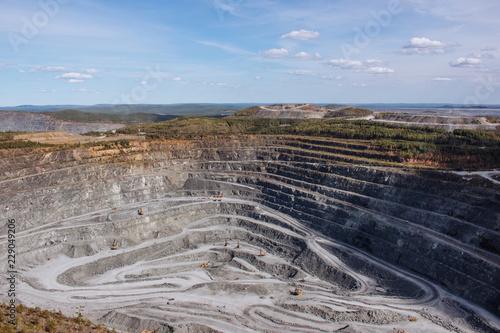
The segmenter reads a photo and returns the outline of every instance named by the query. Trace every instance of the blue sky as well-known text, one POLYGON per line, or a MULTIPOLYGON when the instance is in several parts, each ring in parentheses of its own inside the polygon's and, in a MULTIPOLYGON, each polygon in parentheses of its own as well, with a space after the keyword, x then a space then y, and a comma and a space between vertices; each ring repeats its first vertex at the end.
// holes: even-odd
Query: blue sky
POLYGON ((126 0, 46 0, 34 1, 3 0, 0 4, 0 105, 9 106, 28 104, 42 105, 51 104, 145 103, 149 104, 246 102, 385 103, 415 103, 500 104, 500 2, 496 0, 318 0, 181 0, 177 1, 157 0, 132 1, 126 0))

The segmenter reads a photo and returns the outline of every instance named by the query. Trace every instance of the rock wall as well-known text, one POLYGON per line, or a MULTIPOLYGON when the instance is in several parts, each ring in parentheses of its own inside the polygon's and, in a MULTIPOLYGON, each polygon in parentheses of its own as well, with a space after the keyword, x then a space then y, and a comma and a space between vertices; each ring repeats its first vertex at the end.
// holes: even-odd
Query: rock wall
MULTIPOLYGON (((297 144, 287 144, 276 139, 232 140, 225 142, 199 142, 180 147, 173 145, 142 154, 143 161, 129 164, 100 164, 91 159, 75 160, 78 151, 39 155, 30 158, 16 157, 1 161, 0 201, 6 218, 15 218, 20 232, 36 227, 42 230, 52 221, 134 203, 148 202, 167 197, 212 195, 219 193, 260 203, 294 218, 321 234, 358 249, 370 255, 432 281, 456 295, 473 302, 500 316, 500 245, 497 240, 500 235, 500 194, 496 191, 471 187, 459 184, 428 179, 397 169, 348 165, 336 162, 318 163, 304 152, 295 149, 293 155, 289 154, 297 144)), ((116 230, 110 227, 92 230, 92 215, 88 215, 87 231, 81 233, 81 247, 77 242, 71 245, 61 242, 70 234, 48 235, 39 234, 32 244, 24 245, 18 250, 35 254, 32 260, 40 260, 49 253, 65 253, 72 257, 90 255, 105 247, 116 230), (98 239, 94 249, 82 240, 91 238, 98 239)), ((138 244, 168 231, 174 221, 181 227, 183 216, 197 213, 186 209, 177 212, 176 217, 159 216, 150 221, 152 227, 146 230, 131 220, 121 233, 123 246, 138 244)), ((356 282, 338 272, 315 272, 326 279, 330 276, 346 288, 355 288, 356 282)), ((296 260, 318 260, 299 249, 306 249, 298 243, 285 250, 296 260)), ((218 210, 226 214, 254 214, 243 206, 218 210)), ((0 231, 6 235, 6 225, 1 225, 0 231)), ((327 148, 316 154, 329 154, 327 148)), ((279 221, 268 221, 279 226, 279 221)))

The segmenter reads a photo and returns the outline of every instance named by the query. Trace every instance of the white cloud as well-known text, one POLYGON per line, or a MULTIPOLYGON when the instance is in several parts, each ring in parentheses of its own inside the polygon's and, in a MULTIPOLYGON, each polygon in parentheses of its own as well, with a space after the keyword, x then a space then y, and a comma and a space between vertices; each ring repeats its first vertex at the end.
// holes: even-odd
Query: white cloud
POLYGON ((369 59, 365 61, 368 66, 380 66, 384 65, 384 62, 379 60, 373 59, 369 59))
POLYGON ((361 68, 363 65, 362 61, 343 59, 331 59, 330 61, 326 63, 326 65, 339 69, 357 69, 361 68))
POLYGON ((91 68, 87 68, 82 70, 81 71, 81 72, 86 73, 94 74, 99 73, 102 71, 95 69, 91 68))
POLYGON ((93 79, 93 76, 89 74, 85 74, 74 72, 68 72, 70 73, 65 73, 61 75, 54 77, 57 79, 73 79, 80 80, 89 79, 93 79))
POLYGON ((289 33, 285 34, 280 37, 283 39, 290 39, 303 40, 307 40, 317 38, 321 35, 319 34, 321 33, 313 31, 309 31, 301 29, 302 30, 297 31, 293 31, 289 33))
POLYGON ((410 39, 409 43, 403 47, 402 54, 441 54, 445 53, 446 49, 452 47, 459 45, 455 43, 450 43, 433 40, 423 37, 415 37, 410 39))
POLYGON ((387 74, 394 73, 395 71, 394 69, 386 67, 370 67, 365 71, 366 73, 375 74, 387 74))
POLYGON ((71 83, 80 83, 84 82, 84 80, 78 79, 69 79, 68 82, 71 83))
POLYGON ((306 70, 293 70, 295 71, 291 71, 290 74, 295 75, 312 76, 316 76, 317 74, 317 73, 312 71, 306 70))
POLYGON ((486 53, 474 52, 468 55, 467 54, 467 58, 475 58, 492 59, 496 59, 496 58, 495 54, 491 53, 486 53))
POLYGON ((50 92, 54 93, 57 91, 53 89, 39 88, 40 89, 36 89, 35 92, 40 93, 46 93, 50 92))
POLYGON ((97 91, 89 89, 84 88, 76 89, 73 88, 72 91, 81 92, 88 92, 96 94, 100 94, 102 92, 98 91, 97 91))
POLYGON ((171 80, 175 81, 182 81, 182 78, 178 77, 176 77, 171 80))
POLYGON ((434 81, 453 81, 453 79, 452 78, 444 77, 435 77, 431 79, 434 81))
POLYGON ((363 83, 351 83, 352 86, 357 87, 366 87, 367 85, 363 83))
POLYGON ((18 72, 21 73, 25 73, 26 71, 22 69, 18 69, 18 72))
POLYGON ((101 71, 97 69, 91 68, 86 68, 79 70, 74 70, 61 66, 37 66, 29 70, 30 73, 51 72, 61 72, 65 73, 74 72, 78 72, 92 74, 100 73, 101 71))
POLYGON ((292 57, 299 59, 303 59, 305 60, 307 59, 311 59, 312 57, 311 55, 305 52, 301 52, 294 54, 292 57))
POLYGON ((212 86, 220 86, 232 88, 240 88, 241 86, 240 84, 236 84, 222 83, 210 82, 209 85, 212 86))
POLYGON ((281 58, 285 57, 289 55, 289 51, 287 49, 283 48, 279 49, 271 49, 264 51, 259 52, 261 53, 264 58, 275 59, 281 58))
POLYGON ((316 59, 317 60, 322 59, 322 56, 318 53, 317 53, 314 55, 309 54, 305 52, 298 52, 300 53, 293 54, 292 57, 297 59, 304 60, 316 59))
POLYGON ((455 59, 450 62, 450 66, 453 67, 471 67, 473 68, 482 67, 483 61, 477 58, 467 58, 461 57, 455 59))
POLYGON ((147 82, 146 81, 142 81, 138 84, 143 85, 147 85, 147 82))
POLYGON ((339 76, 334 76, 336 77, 330 76, 321 76, 320 79, 325 80, 330 80, 330 81, 335 80, 339 80, 343 77, 339 76))
POLYGON ((33 68, 28 71, 32 73, 43 72, 66 72, 70 71, 66 68, 61 66, 38 66, 33 68))
POLYGON ((259 76, 257 76, 256 75, 255 79, 259 80, 263 78, 259 76))

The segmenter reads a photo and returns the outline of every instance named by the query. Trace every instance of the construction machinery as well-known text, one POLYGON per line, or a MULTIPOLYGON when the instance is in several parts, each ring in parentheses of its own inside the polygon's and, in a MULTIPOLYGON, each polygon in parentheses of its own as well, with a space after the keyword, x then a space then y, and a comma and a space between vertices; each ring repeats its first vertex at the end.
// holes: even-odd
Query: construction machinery
POLYGON ((116 207, 111 208, 114 210, 118 210, 118 208, 116 207))
POLYGON ((240 243, 238 240, 236 248, 240 248, 240 243))
POLYGON ((260 248, 260 251, 259 256, 265 256, 265 254, 266 253, 262 252, 262 248, 260 248))
POLYGON ((203 268, 207 268, 207 265, 211 262, 209 261, 207 262, 205 262, 201 264, 202 269, 203 268))
POLYGON ((113 241, 113 243, 111 247, 111 250, 116 250, 118 247, 118 243, 115 241, 113 241))
POLYGON ((225 245, 223 246, 228 246, 229 244, 227 238, 225 241, 225 245))
POLYGON ((213 201, 222 201, 223 196, 221 195, 214 195, 213 197, 213 201))
POLYGON ((142 208, 138 211, 139 216, 140 215, 144 215, 144 212, 142 208))
POLYGON ((412 322, 414 322, 418 321, 418 318, 410 318, 411 323, 412 322))
POLYGON ((298 296, 302 295, 302 294, 301 290, 297 287, 295 287, 295 290, 291 293, 294 295, 298 296))

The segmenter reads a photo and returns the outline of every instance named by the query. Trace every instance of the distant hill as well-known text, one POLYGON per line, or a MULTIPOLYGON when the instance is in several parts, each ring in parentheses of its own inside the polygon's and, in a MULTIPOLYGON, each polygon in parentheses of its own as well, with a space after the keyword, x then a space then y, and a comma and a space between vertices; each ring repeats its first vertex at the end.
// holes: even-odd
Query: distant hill
POLYGON ((121 114, 123 115, 137 113, 149 113, 163 115, 190 116, 226 116, 232 114, 237 111, 251 106, 256 104, 244 103, 224 104, 116 104, 100 104, 91 106, 87 105, 47 105, 43 106, 29 105, 24 105, 12 107, 0 107, 0 110, 9 111, 47 112, 52 111, 59 111, 71 109, 85 112, 114 114, 115 115, 121 114))
POLYGON ((102 114, 98 113, 84 112, 76 110, 64 110, 62 111, 32 112, 10 111, 0 111, 0 131, 24 131, 28 132, 49 131, 67 131, 73 133, 85 133, 90 131, 97 132, 103 132, 119 128, 128 125, 144 124, 164 121, 173 119, 179 117, 175 115, 161 115, 146 113, 136 113, 121 115, 102 114))
POLYGON ((109 114, 86 112, 70 109, 70 110, 42 112, 43 114, 48 115, 55 119, 65 121, 72 122, 95 123, 113 123, 129 125, 158 122, 169 120, 180 117, 176 115, 161 115, 141 112, 129 114, 109 114))
POLYGON ((5 111, 18 111, 35 112, 58 111, 70 109, 77 109, 81 107, 87 107, 89 106, 75 105, 19 105, 21 106, 7 107, 0 107, 0 110, 5 111))

